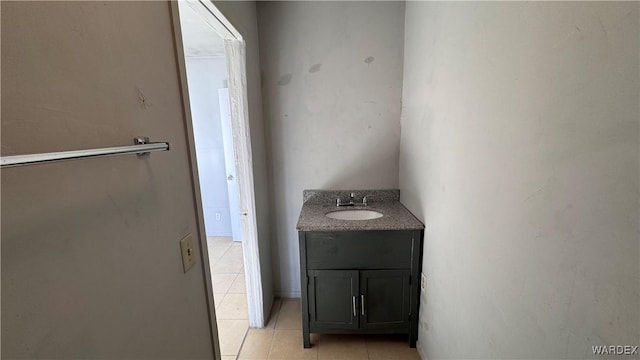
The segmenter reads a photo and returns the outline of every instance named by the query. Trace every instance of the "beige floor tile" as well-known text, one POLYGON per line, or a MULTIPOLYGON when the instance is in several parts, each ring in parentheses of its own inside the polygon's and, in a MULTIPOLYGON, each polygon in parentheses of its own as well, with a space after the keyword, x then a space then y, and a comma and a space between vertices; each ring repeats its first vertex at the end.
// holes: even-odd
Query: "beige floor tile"
POLYGON ((242 251, 241 247, 235 247, 231 246, 225 254, 221 258, 216 261, 212 262, 212 273, 215 274, 236 274, 241 272, 243 267, 242 251))
POLYGON ((318 349, 318 360, 368 360, 369 358, 367 347, 364 336, 356 335, 345 335, 323 334, 319 336, 318 349))
POLYGON ((270 313, 267 323, 264 328, 270 329, 274 329, 279 313, 281 305, 281 300, 279 299, 274 299, 274 300, 270 313))
POLYGON ((310 336, 310 342, 312 346, 315 346, 319 344, 319 335, 321 334, 311 333, 310 336))
POLYGON ((218 309, 224 298, 226 294, 218 294, 214 293, 214 305, 216 309, 216 317, 218 314, 218 309))
POLYGON ((301 316, 301 312, 300 299, 282 299, 282 303, 278 317, 276 322, 275 329, 282 330, 289 329, 287 330, 302 329, 301 316))
POLYGON ((237 274, 212 274, 212 283, 214 294, 218 293, 225 294, 229 291, 232 286, 234 282, 238 276, 237 274))
POLYGON ((302 332, 299 330, 274 330, 273 338, 269 354, 267 359, 290 360, 317 360, 318 351, 318 347, 314 346, 309 349, 304 349, 302 339, 302 332))
POLYGON ((380 335, 367 335, 366 340, 367 350, 369 354, 369 359, 374 360, 420 360, 419 356, 415 348, 409 348, 407 336, 380 335))
MULTIPOLYGON (((233 242, 231 237, 209 237, 207 241, 212 275, 212 281, 221 352, 223 359, 236 359, 242 345, 243 340, 248 328, 248 313, 246 295, 238 292, 242 289, 240 282, 234 283, 243 269, 242 244, 233 242), (235 294, 229 294, 230 288, 234 289, 235 294)), ((244 283, 244 277, 240 280, 244 283)))
POLYGON ((267 359, 272 342, 274 331, 275 330, 252 329, 249 330, 244 340, 238 359, 267 359))
POLYGON ((232 260, 239 263, 239 264, 243 264, 243 250, 241 244, 232 244, 229 248, 229 249, 224 255, 224 259, 227 259, 232 260))
POLYGON ((207 237, 207 242, 210 244, 229 244, 229 245, 233 243, 232 237, 218 236, 209 236, 211 237, 207 237))
POLYGON ((248 310, 246 294, 237 294, 227 293, 224 298, 222 302, 216 310, 217 318, 225 320, 232 319, 248 319, 248 310))
POLYGON ((248 329, 248 320, 226 320, 218 319, 217 322, 219 339, 221 351, 221 355, 232 356, 236 356, 238 353, 245 335, 248 329))
POLYGON ((209 259, 210 265, 212 266, 221 259, 224 255, 231 247, 231 245, 209 245, 208 247, 209 259))
POLYGON ((236 360, 236 356, 225 356, 223 355, 221 359, 222 360, 236 360))
POLYGON ((228 290, 229 293, 241 293, 246 294, 246 284, 245 275, 243 274, 238 274, 238 275, 234 280, 232 284, 228 290))
POLYGON ((212 274, 236 274, 240 273, 241 266, 236 262, 232 261, 228 261, 221 259, 212 264, 212 268, 211 270, 212 274))

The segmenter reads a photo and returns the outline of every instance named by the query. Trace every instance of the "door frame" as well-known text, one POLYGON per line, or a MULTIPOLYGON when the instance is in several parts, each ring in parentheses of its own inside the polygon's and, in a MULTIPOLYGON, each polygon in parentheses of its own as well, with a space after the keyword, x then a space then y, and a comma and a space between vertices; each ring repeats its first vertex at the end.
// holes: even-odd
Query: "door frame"
MULTIPOLYGON (((263 294, 259 253, 251 142, 248 109, 248 101, 246 71, 246 44, 240 33, 211 2, 196 0, 181 0, 193 9, 224 41, 226 62, 229 79, 228 83, 232 122, 234 156, 238 180, 243 256, 246 284, 249 321, 249 326, 263 328, 265 320, 263 305, 263 294)), ((171 0, 170 5, 171 9, 177 60, 180 82, 190 165, 196 210, 201 266, 204 274, 210 324, 216 353, 219 354, 219 349, 212 283, 208 255, 208 249, 204 224, 204 217, 196 159, 195 143, 187 82, 185 60, 180 23, 178 3, 171 0)))

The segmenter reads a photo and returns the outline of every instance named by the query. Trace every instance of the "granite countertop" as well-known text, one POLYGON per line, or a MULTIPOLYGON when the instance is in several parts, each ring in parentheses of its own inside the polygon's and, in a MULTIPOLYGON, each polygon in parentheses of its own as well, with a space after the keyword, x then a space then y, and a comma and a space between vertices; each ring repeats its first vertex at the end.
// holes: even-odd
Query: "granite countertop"
POLYGON ((367 230, 409 230, 424 229, 424 224, 420 221, 399 202, 399 190, 354 190, 336 191, 304 190, 304 201, 296 229, 302 231, 344 231, 367 230), (365 220, 343 220, 328 218, 326 214, 333 211, 355 210, 357 209, 378 211, 384 215, 380 218, 365 220), (335 201, 338 196, 344 201, 348 201, 350 192, 356 193, 355 200, 356 204, 361 203, 362 196, 368 195, 368 205, 336 207, 335 201))

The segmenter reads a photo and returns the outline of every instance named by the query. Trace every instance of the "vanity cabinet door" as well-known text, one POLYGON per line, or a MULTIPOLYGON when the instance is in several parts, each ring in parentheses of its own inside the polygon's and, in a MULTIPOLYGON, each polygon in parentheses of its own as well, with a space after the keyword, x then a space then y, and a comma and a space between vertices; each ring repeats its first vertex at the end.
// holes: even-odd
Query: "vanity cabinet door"
POLYGON ((309 282, 309 315, 310 325, 312 329, 319 329, 323 328, 332 329, 358 329, 358 306, 359 272, 347 270, 308 270, 309 282))
POLYGON ((382 270, 360 271, 360 293, 362 305, 360 309, 361 321, 361 327, 364 329, 401 329, 408 328, 410 309, 410 270, 382 270))

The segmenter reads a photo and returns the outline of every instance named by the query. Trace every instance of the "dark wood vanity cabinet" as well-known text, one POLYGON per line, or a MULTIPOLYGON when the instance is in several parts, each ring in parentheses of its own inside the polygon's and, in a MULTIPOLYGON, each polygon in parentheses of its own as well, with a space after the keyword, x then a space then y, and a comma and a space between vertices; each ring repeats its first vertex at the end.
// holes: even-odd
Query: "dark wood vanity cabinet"
POLYGON ((351 270, 308 270, 309 281, 308 286, 309 322, 313 329, 331 328, 336 329, 381 329, 386 330, 397 329, 402 330, 408 328, 410 317, 410 270, 369 270, 365 271, 351 270))
POLYGON ((299 231, 301 272, 303 334, 304 347, 310 347, 309 333, 394 333, 407 334, 410 347, 415 347, 417 336, 423 230, 377 230, 373 231, 337 231, 333 232, 299 231))

